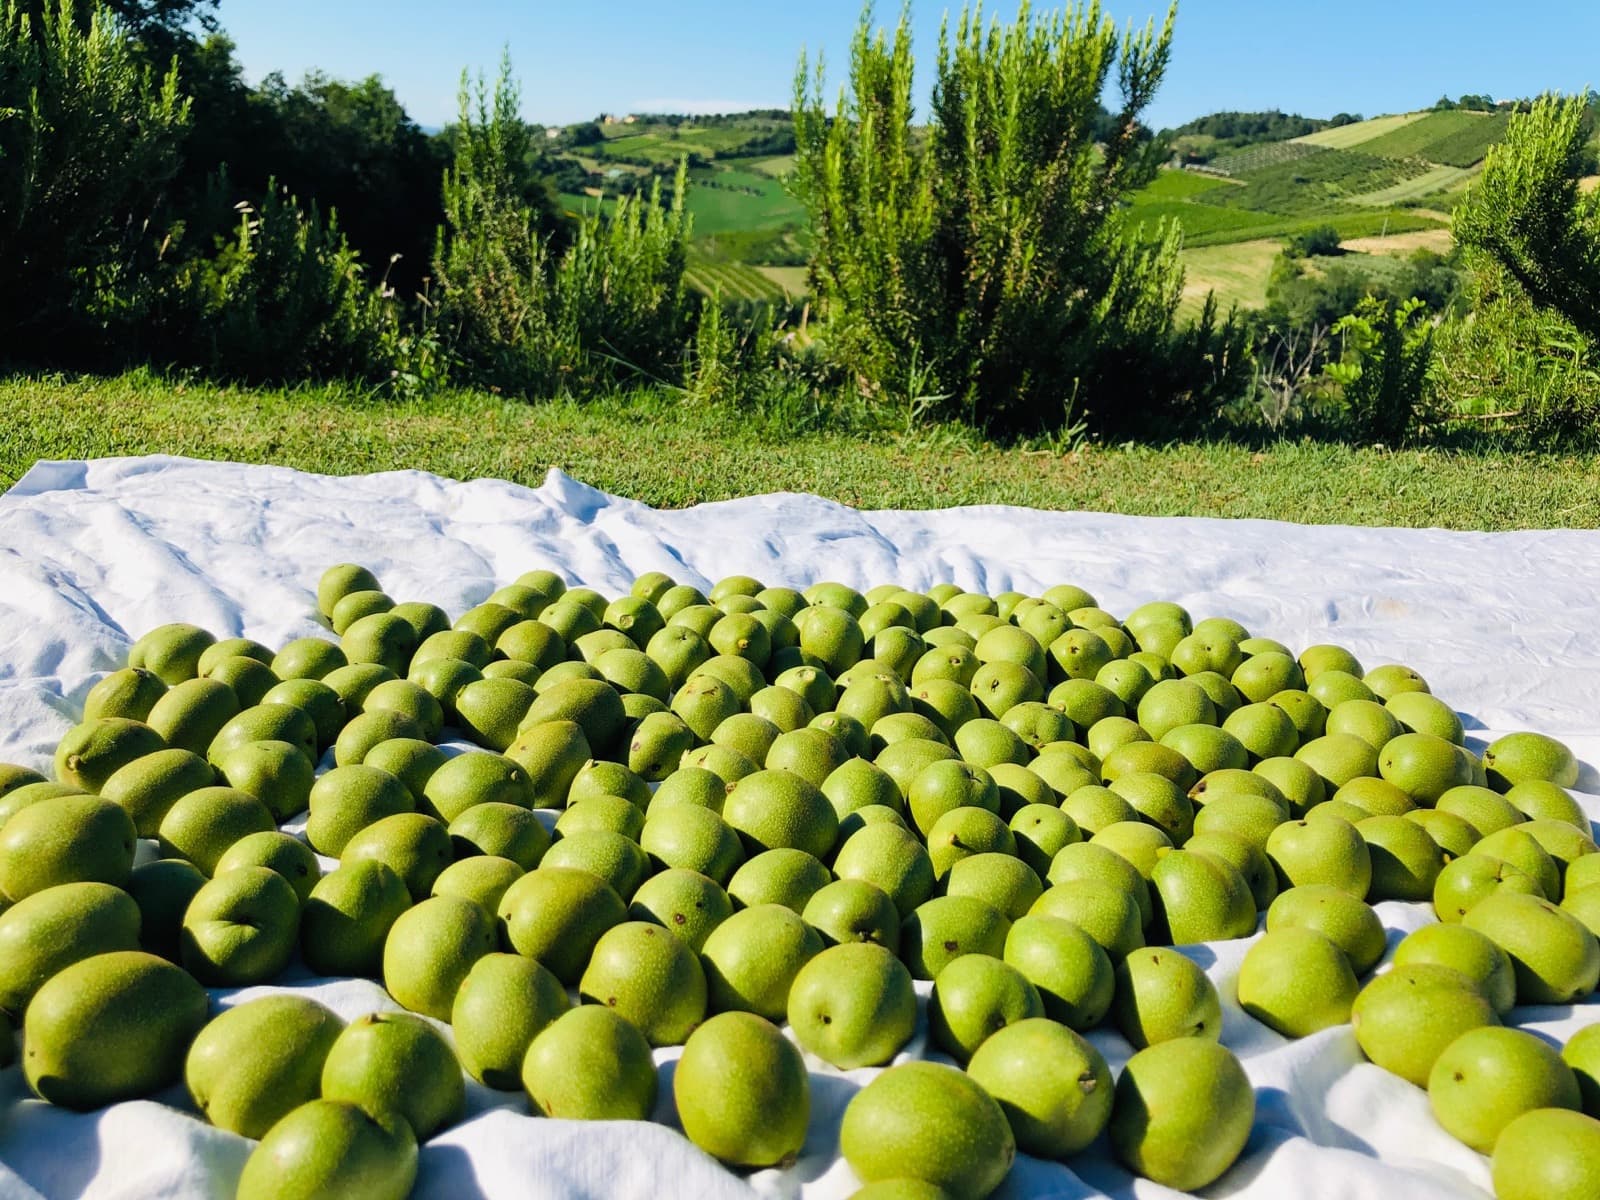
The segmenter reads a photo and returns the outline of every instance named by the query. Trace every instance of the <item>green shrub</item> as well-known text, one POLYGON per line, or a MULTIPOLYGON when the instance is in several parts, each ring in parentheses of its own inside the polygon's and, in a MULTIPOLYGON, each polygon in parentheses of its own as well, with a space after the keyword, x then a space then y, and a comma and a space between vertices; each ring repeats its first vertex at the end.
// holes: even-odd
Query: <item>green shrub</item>
POLYGON ((1557 313, 1589 339, 1600 338, 1600 191, 1583 195, 1578 187, 1587 139, 1588 94, 1567 98, 1548 96, 1511 118, 1504 142, 1489 151, 1481 177, 1454 214, 1456 239, 1470 251, 1489 260, 1524 292, 1536 307, 1557 313))
POLYGON ((814 80, 802 58, 796 84, 797 165, 793 185, 810 213, 816 247, 813 268, 828 348, 878 402, 939 418, 959 418, 1002 435, 1068 426, 1079 413, 1096 433, 1171 427, 1210 386, 1185 374, 1210 368, 1171 357, 1194 347, 1173 335, 1182 282, 1175 229, 1148 239, 1130 235, 1120 204, 1155 174, 1155 157, 1138 124, 1167 68, 1173 22, 1122 35, 1094 2, 1037 19, 1025 3, 1013 24, 987 23, 982 7, 970 8, 942 33, 930 121, 925 130, 913 124, 913 61, 906 13, 891 40, 872 31, 869 7, 852 46, 849 85, 831 113, 820 63, 814 80), (1101 94, 1115 72, 1122 105, 1107 123, 1114 134, 1097 144, 1101 94))
POLYGON ((1301 258, 1321 256, 1334 256, 1342 253, 1342 239, 1337 229, 1331 225, 1320 225, 1291 236, 1288 240, 1286 252, 1290 257, 1301 258))
POLYGON ((1413 431, 1428 399, 1434 328, 1425 318, 1425 306, 1418 300, 1395 303, 1369 296, 1361 300, 1356 309, 1333 326, 1332 333, 1344 341, 1341 361, 1328 365, 1327 374, 1342 386, 1342 402, 1348 430, 1356 439, 1393 446, 1404 442, 1413 431))
POLYGON ((1522 445, 1539 445, 1557 441, 1593 443, 1600 435, 1600 193, 1583 194, 1577 180, 1588 168, 1593 102, 1588 94, 1572 97, 1547 96, 1511 117, 1505 140, 1489 152, 1481 177, 1455 212, 1455 233, 1474 269, 1474 312, 1470 320, 1451 321, 1443 331, 1438 372, 1442 388, 1460 417, 1522 445))
POLYGON ((378 380, 386 376, 400 317, 391 294, 373 284, 332 218, 324 222, 315 207, 303 212, 294 198, 272 183, 259 206, 239 203, 237 225, 230 238, 219 238, 212 253, 197 256, 179 266, 167 290, 166 309, 176 315, 177 337, 167 349, 180 361, 192 362, 219 376, 254 381, 347 378, 378 380))
POLYGON ((546 251, 538 235, 532 212, 517 196, 513 169, 526 141, 519 114, 520 92, 505 62, 492 92, 481 77, 473 88, 464 74, 461 87, 454 162, 443 182, 445 225, 439 230, 434 257, 440 327, 470 382, 512 391, 534 391, 548 384, 548 366, 540 352, 550 339, 546 251))
POLYGON ((677 361, 690 328, 692 312, 685 275, 690 225, 683 203, 688 189, 685 167, 679 167, 670 208, 662 206, 660 180, 655 181, 648 196, 621 196, 610 216, 583 219, 572 246, 561 259, 554 276, 555 332, 561 371, 597 382, 637 375, 658 379, 677 361))
POLYGON ((444 181, 445 226, 439 231, 434 259, 439 329, 470 381, 521 395, 578 394, 602 382, 637 376, 656 378, 676 365, 691 326, 692 306, 684 279, 690 224, 683 203, 688 184, 680 165, 670 207, 662 206, 659 178, 648 194, 620 197, 611 214, 581 217, 570 247, 558 259, 540 237, 533 213, 519 195, 516 173, 526 151, 527 131, 519 116, 520 93, 506 62, 492 89, 481 78, 474 89, 463 79, 455 162, 444 181))
POLYGON ((95 294, 125 287, 166 182, 176 172, 190 111, 173 70, 158 78, 143 63, 136 48, 103 9, 84 23, 71 0, 37 20, 14 0, 0 2, 0 332, 0 351, 42 359, 70 356, 80 363, 109 348, 95 294))
POLYGON ((1435 391, 1449 406, 1448 415, 1470 431, 1489 435, 1517 448, 1548 449, 1557 444, 1592 446, 1600 441, 1600 356, 1594 343, 1558 313, 1535 307, 1522 290, 1491 267, 1476 274, 1471 315, 1447 321, 1439 330, 1434 361, 1435 391))

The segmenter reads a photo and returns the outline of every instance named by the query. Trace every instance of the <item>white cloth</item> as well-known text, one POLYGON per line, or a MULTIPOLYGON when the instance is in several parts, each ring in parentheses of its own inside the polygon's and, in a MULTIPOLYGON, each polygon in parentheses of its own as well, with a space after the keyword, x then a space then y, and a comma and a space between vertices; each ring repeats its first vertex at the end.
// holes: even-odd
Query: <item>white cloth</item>
MULTIPOLYGON (((457 614, 524 571, 543 566, 613 596, 652 569, 701 586, 735 572, 798 588, 828 577, 862 588, 891 580, 920 590, 942 581, 992 593, 1078 583, 1118 614, 1150 599, 1175 599, 1198 617, 1222 614, 1294 647, 1336 640, 1369 665, 1404 660, 1464 715, 1474 740, 1525 727, 1564 737, 1585 762, 1580 801, 1600 815, 1600 617, 1600 534, 1573 531, 1483 534, 1053 513, 990 506, 937 512, 861 512, 805 495, 770 495, 666 513, 600 493, 554 471, 536 491, 491 480, 457 483, 413 471, 338 480, 278 469, 155 457, 39 464, 0 501, 0 759, 44 768, 95 680, 122 664, 133 637, 176 619, 274 644, 317 631, 313 593, 322 568, 344 560, 369 565, 396 599, 428 599, 457 614)), ((1241 1161, 1207 1196, 1464 1200, 1489 1194, 1488 1162, 1442 1132, 1421 1090, 1364 1062, 1348 1026, 1290 1043, 1246 1017, 1230 997, 1245 941, 1189 948, 1225 996, 1224 1041, 1239 1054, 1257 1090, 1257 1124, 1241 1161)), ((525 1098, 471 1088, 468 1118, 422 1148, 419 1198, 597 1197, 847 1197, 857 1184, 837 1152, 838 1121, 850 1097, 874 1072, 841 1073, 811 1061, 812 1125, 797 1167, 740 1178, 722 1169, 674 1130, 669 1070, 664 1070, 656 1125, 585 1125, 530 1118, 525 1098)), ((208 1127, 188 1109, 181 1085, 160 1097, 81 1116, 28 1099, 18 1068, 0 1073, 0 1198, 228 1198, 251 1142, 208 1127)), ((1068 1166, 1020 1158, 999 1195, 1006 1198, 1165 1197, 1175 1194, 1119 1170, 1100 1144, 1068 1166)), ((289 979, 349 1018, 391 1003, 372 983, 289 979)), ((1600 1015, 1596 1005, 1515 1012, 1513 1020, 1560 1039, 1600 1015)), ((1380 905, 1392 941, 1431 918, 1425 905, 1380 905)), ((1113 1031, 1092 1035, 1117 1071, 1131 1050, 1113 1031)), ((906 1054, 927 1054, 925 1019, 906 1054)), ((219 1005, 260 993, 214 993, 219 1005)))

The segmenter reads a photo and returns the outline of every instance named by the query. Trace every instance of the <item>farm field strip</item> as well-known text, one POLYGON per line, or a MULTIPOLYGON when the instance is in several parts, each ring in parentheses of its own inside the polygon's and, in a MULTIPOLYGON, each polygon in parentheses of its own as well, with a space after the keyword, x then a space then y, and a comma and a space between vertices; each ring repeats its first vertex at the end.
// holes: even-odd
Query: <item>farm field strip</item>
POLYGON ((1386 232, 1396 234, 1439 228, 1441 222, 1417 211, 1395 210, 1390 212, 1378 211, 1347 212, 1331 216, 1280 217, 1271 222, 1253 227, 1247 237, 1241 238, 1238 229, 1224 229, 1185 235, 1185 247, 1216 246, 1244 240, 1285 237, 1330 224, 1344 239, 1382 236, 1386 232))
POLYGON ((1425 196, 1448 191, 1468 181, 1478 173, 1478 168, 1465 168, 1438 164, 1424 173, 1382 189, 1350 197, 1352 203, 1374 207, 1388 207, 1425 196))
POLYGON ((795 155, 787 155, 739 160, 744 167, 776 179, 782 179, 792 174, 796 164, 795 155))
POLYGON ((1419 112, 1391 115, 1319 131, 1294 140, 1300 143, 1331 149, 1353 149, 1426 116, 1426 112, 1419 112))
POLYGON ((692 261, 686 271, 686 279, 690 286, 703 294, 728 300, 763 301, 782 299, 786 294, 780 285, 762 271, 743 263, 727 262, 692 261))
POLYGON ((1352 202, 1352 198, 1393 187, 1427 173, 1431 166, 1418 160, 1393 160, 1357 151, 1326 151, 1298 159, 1284 160, 1255 169, 1245 177, 1247 187, 1236 189, 1214 189, 1198 197, 1198 203, 1290 215, 1329 214, 1352 202))
POLYGON ((1317 156, 1324 148, 1299 142, 1285 141, 1249 147, 1214 160, 1211 165, 1213 169, 1227 176, 1240 176, 1282 164, 1317 156))
POLYGON ((1481 160, 1489 147, 1500 139, 1509 121, 1507 114, 1486 114, 1458 111, 1433 112, 1423 118, 1361 145, 1363 153, 1397 159, 1421 158, 1433 163, 1463 167, 1468 167, 1481 160))
POLYGON ((808 290, 809 280, 808 268, 797 266, 770 266, 762 265, 754 267, 754 270, 781 288, 788 298, 795 299, 805 295, 808 290))
POLYGON ((1362 237, 1346 239, 1340 244, 1345 251, 1356 253, 1402 256, 1423 249, 1446 255, 1454 244, 1454 236, 1448 228, 1436 228, 1382 236, 1362 237))
POLYGON ((1281 240, 1269 238, 1208 247, 1186 248, 1182 255, 1185 277, 1181 308, 1185 312, 1198 311, 1208 292, 1215 292, 1218 303, 1224 308, 1236 304, 1247 309, 1265 306, 1268 279, 1272 263, 1282 249, 1281 240))
POLYGON ((1153 236, 1156 225, 1163 220, 1174 220, 1183 226, 1186 242, 1202 236, 1221 234, 1232 235, 1230 241, 1255 236, 1256 231, 1280 223, 1284 219, 1272 214, 1179 201, 1169 201, 1135 205, 1128 212, 1130 223, 1145 224, 1147 235, 1153 236))

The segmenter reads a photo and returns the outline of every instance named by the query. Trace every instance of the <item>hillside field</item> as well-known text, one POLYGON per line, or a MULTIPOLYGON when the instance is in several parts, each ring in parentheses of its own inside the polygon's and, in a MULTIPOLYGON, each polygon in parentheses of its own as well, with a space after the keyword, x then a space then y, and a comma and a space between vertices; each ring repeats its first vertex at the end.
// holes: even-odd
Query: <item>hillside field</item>
POLYGON ((1419 159, 1430 163, 1466 168, 1482 161, 1489 148, 1502 138, 1509 122, 1509 114, 1501 113, 1488 114, 1462 111, 1445 111, 1432 113, 1375 138, 1357 143, 1352 148, 1377 156, 1395 159, 1419 159))
POLYGON ((1450 193, 1462 187, 1475 177, 1481 167, 1464 168, 1446 165, 1434 165, 1427 170, 1384 189, 1352 197, 1352 203, 1377 208, 1387 208, 1428 197, 1435 197, 1450 193))
MULTIPOLYGON (((1450 248, 1449 212, 1481 171, 1485 155, 1504 135, 1510 114, 1448 110, 1389 115, 1325 130, 1288 141, 1261 143, 1218 157, 1202 170, 1167 170, 1131 200, 1129 219, 1150 224, 1174 220, 1183 227, 1186 265, 1185 309, 1197 307, 1208 287, 1215 287, 1219 299, 1249 308, 1263 304, 1271 265, 1284 237, 1322 225, 1332 225, 1349 253, 1388 258, 1425 246, 1444 254, 1450 248)), ((1383 273, 1388 262, 1353 262, 1347 254, 1345 263, 1383 273)))
POLYGON ((1275 238, 1187 249, 1184 254, 1185 281, 1181 311, 1191 313, 1198 312, 1208 293, 1214 293, 1221 307, 1259 308, 1265 306, 1268 279, 1272 264, 1283 248, 1282 240, 1275 238))
POLYGON ((785 289, 764 273, 763 269, 745 263, 713 260, 691 254, 686 273, 686 279, 690 287, 706 296, 714 296, 726 301, 772 302, 784 299, 786 295, 785 289))
MULTIPOLYGON (((1164 224, 1180 225, 1190 274, 1184 306, 1198 303, 1195 290, 1212 283, 1223 300, 1253 307, 1264 302, 1267 274, 1282 238, 1330 224, 1350 246, 1382 242, 1395 254, 1405 237, 1426 236, 1428 246, 1448 246, 1449 211, 1477 175, 1486 151, 1503 136, 1509 115, 1449 110, 1386 115, 1288 140, 1251 145, 1216 158, 1205 170, 1164 170, 1127 205, 1126 218, 1151 236, 1164 224)), ((694 222, 695 253, 691 256, 690 285, 706 293, 744 300, 798 298, 804 294, 807 245, 804 210, 786 186, 794 154, 767 152, 786 125, 770 115, 750 115, 713 121, 641 120, 604 126, 602 141, 573 148, 572 158, 606 186, 561 195, 570 211, 592 211, 613 184, 664 171, 691 155, 691 190, 686 204, 694 222)))
POLYGON ((799 225, 805 221, 804 209, 787 191, 782 181, 766 174, 759 174, 729 166, 691 170, 687 208, 694 219, 694 233, 699 237, 738 230, 779 229, 799 225))
POLYGON ((1413 113, 1392 115, 1320 131, 1294 140, 1298 142, 1330 149, 1348 149, 1422 118, 1426 113, 1413 113))
POLYGON ((588 173, 597 187, 559 193, 562 206, 571 213, 590 212, 613 205, 616 188, 642 186, 651 174, 668 176, 681 160, 691 162, 686 207, 693 223, 693 244, 687 276, 691 286, 702 293, 731 300, 780 302, 803 294, 805 251, 805 212, 785 183, 794 166, 793 153, 770 153, 771 146, 790 127, 785 119, 749 114, 724 119, 684 121, 676 124, 648 118, 601 126, 602 140, 568 148, 562 156, 588 173))

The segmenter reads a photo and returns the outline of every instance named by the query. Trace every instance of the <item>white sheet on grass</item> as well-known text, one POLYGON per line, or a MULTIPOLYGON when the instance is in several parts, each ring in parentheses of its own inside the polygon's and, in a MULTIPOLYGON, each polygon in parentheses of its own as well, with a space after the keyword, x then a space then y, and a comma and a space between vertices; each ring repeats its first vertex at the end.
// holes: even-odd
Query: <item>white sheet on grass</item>
MULTIPOLYGON (((930 512, 860 512, 806 495, 770 495, 667 513, 605 495, 554 471, 536 491, 495 481, 456 483, 413 471, 337 480, 290 470, 156 458, 38 464, 0 503, 0 759, 44 767, 96 678, 123 663, 130 641, 151 626, 178 619, 273 644, 317 631, 313 592, 321 569, 340 560, 368 564, 396 598, 433 600, 455 615, 525 570, 543 566, 612 595, 652 569, 701 586, 735 572, 798 588, 828 577, 862 588, 892 579, 919 590, 944 581, 992 593, 1077 582, 1115 613, 1155 598, 1178 600, 1197 616, 1226 615, 1295 647, 1330 639, 1351 647, 1366 664, 1407 661, 1464 714, 1473 738, 1529 727, 1567 738, 1588 765, 1600 759, 1600 534, 1581 532, 1483 534, 1054 513, 996 507, 930 512)), ((1241 1056, 1258 1092, 1257 1125, 1242 1160, 1208 1196, 1463 1200, 1489 1193, 1487 1161, 1452 1140, 1433 1121, 1423 1092, 1363 1061, 1348 1026, 1291 1044, 1226 1002, 1224 1041, 1241 1056)), ((839 1073, 812 1061, 812 1118, 804 1155, 795 1170, 736 1178, 696 1150, 673 1127, 669 1051, 661 1052, 663 1093, 654 1125, 585 1125, 530 1118, 525 1099, 473 1087, 468 1118, 424 1147, 416 1196, 443 1199, 533 1197, 846 1197, 856 1182, 836 1153, 842 1108, 873 1071, 839 1073)), ((252 1143, 203 1124, 177 1087, 160 1097, 80 1116, 28 1099, 18 1069, 0 1072, 0 1198, 228 1197, 252 1143)), ((1067 1167, 1019 1157, 1002 1197, 1173 1196, 1116 1168, 1099 1145, 1067 1167)), ((349 1018, 392 1004, 374 983, 286 978, 349 1018)), ((1600 1015, 1600 1003, 1568 1009, 1517 1010, 1514 1021, 1561 1040, 1600 1015)), ((1227 996, 1247 941, 1189 948, 1227 996)), ((1425 905, 1380 905, 1392 941, 1430 918, 1425 905)), ((1131 1050, 1115 1033, 1093 1035, 1117 1071, 1131 1050)), ((1580 799, 1600 817, 1600 780, 1586 764, 1580 799)), ((907 1055, 927 1053, 925 1020, 907 1055)), ((213 993, 220 1006, 260 993, 213 993)))

